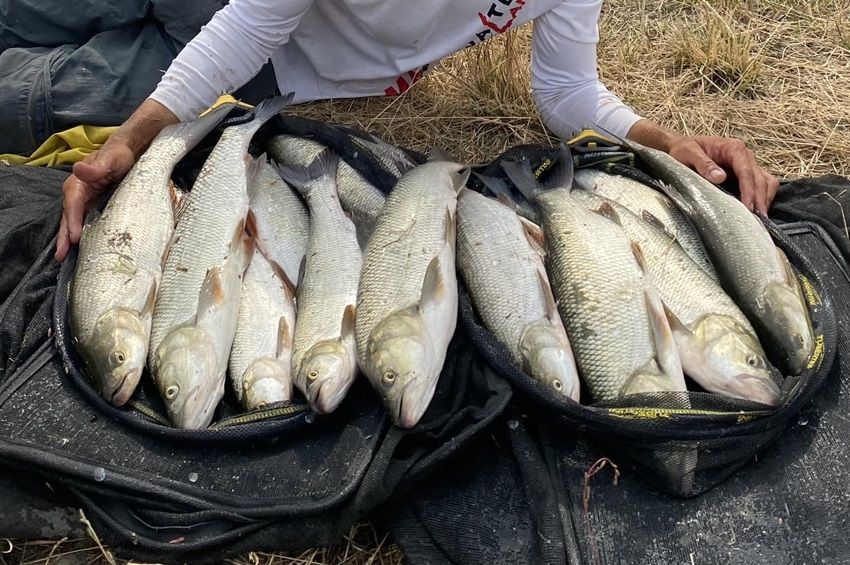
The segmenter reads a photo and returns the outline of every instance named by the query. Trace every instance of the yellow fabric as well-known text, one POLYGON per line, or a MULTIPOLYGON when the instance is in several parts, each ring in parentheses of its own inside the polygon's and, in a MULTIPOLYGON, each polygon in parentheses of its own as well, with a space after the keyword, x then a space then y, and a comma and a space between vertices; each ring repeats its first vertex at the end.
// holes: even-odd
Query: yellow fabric
POLYGON ((0 159, 16 165, 49 166, 70 165, 81 160, 87 155, 100 148, 112 133, 117 130, 116 126, 103 127, 80 125, 52 135, 30 156, 6 155, 0 154, 0 159))
MULTIPOLYGON (((30 156, 24 156, 9 154, 0 154, 0 160, 16 165, 51 166, 71 165, 81 160, 87 155, 99 149, 118 128, 117 126, 102 126, 80 125, 52 135, 30 156)), ((233 104, 246 109, 252 109, 253 106, 240 102, 230 95, 222 95, 203 115, 225 104, 233 104)))

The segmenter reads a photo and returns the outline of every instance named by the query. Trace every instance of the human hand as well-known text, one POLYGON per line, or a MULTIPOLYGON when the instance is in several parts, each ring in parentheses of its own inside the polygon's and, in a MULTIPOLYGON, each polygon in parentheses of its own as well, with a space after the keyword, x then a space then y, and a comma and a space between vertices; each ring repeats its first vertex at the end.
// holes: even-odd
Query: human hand
POLYGON ((136 161, 135 153, 124 143, 110 139, 100 150, 88 155, 81 161, 74 164, 73 174, 66 179, 62 186, 63 198, 63 212, 59 228, 55 257, 57 261, 62 261, 67 255, 72 245, 79 243, 85 214, 103 192, 125 177, 136 161))
POLYGON ((667 151, 672 157, 694 169, 712 183, 719 184, 725 181, 730 175, 737 179, 742 203, 749 209, 765 217, 779 187, 779 180, 756 163, 753 152, 741 141, 737 139, 709 136, 684 136, 678 135, 671 138, 668 143, 667 151))

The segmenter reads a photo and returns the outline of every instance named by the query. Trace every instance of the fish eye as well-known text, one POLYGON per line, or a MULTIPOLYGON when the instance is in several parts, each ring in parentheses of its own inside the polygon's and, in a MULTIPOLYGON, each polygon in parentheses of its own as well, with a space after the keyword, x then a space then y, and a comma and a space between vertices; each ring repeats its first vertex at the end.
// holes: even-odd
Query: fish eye
POLYGON ((170 385, 166 390, 165 394, 166 398, 166 399, 171 400, 175 398, 178 394, 179 392, 179 386, 175 385, 170 385))
POLYGON ((385 385, 391 386, 395 381, 396 379, 396 375, 393 371, 388 371, 383 374, 382 381, 385 385))
POLYGON ((749 366, 755 367, 759 365, 759 360, 757 356, 753 355, 752 355, 748 357, 747 362, 749 366))
POLYGON ((553 380, 552 384, 555 389, 555 390, 560 391, 563 389, 563 385, 561 381, 556 379, 557 380, 553 380))
POLYGON ((121 365, 125 360, 125 356, 123 352, 119 351, 114 351, 109 355, 110 362, 114 365, 121 365))
POLYGON ((316 370, 312 370, 307 375, 309 380, 313 381, 317 379, 319 375, 317 371, 316 370))

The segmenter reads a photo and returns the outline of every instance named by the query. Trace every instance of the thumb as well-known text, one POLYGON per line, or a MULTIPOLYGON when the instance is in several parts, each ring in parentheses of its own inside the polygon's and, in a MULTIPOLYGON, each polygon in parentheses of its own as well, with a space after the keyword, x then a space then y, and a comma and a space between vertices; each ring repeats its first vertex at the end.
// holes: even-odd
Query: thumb
POLYGON ((714 184, 719 184, 725 181, 727 177, 726 172, 713 160, 704 151, 697 143, 689 144, 687 152, 682 155, 682 159, 683 163, 692 167, 702 176, 714 184))
POLYGON ((109 175, 112 168, 108 162, 109 158, 103 159, 96 158, 89 162, 83 161, 75 163, 73 167, 73 174, 80 180, 86 183, 97 183, 103 180, 109 175))

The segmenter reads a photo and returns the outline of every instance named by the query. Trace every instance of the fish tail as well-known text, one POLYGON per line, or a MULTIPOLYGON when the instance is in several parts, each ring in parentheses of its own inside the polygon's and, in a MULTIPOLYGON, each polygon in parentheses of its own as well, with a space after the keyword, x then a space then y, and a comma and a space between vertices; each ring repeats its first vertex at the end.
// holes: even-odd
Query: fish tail
POLYGON ((329 149, 325 149, 307 166, 290 166, 279 163, 275 164, 279 174, 284 180, 305 196, 309 193, 312 185, 316 180, 326 177, 335 179, 339 157, 329 149))
POLYGON ((539 192, 560 188, 570 188, 573 182, 574 174, 574 164, 569 148, 565 144, 561 144, 556 164, 550 172, 545 183, 541 183, 531 166, 530 162, 526 159, 517 162, 503 161, 501 166, 510 179, 527 200, 532 200, 539 192))
POLYGON ((295 93, 290 93, 286 95, 266 98, 255 107, 253 120, 251 122, 255 129, 259 129, 259 127, 279 113, 285 108, 290 105, 295 93))

